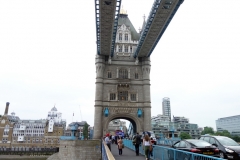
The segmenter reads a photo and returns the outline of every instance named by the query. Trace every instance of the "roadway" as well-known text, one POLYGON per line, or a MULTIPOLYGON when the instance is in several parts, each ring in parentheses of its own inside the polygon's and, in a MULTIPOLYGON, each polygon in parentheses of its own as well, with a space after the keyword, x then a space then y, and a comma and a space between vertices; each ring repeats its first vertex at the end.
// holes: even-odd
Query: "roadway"
POLYGON ((135 151, 132 150, 125 147, 124 149, 123 147, 123 151, 122 155, 119 155, 117 145, 115 144, 111 144, 111 151, 113 155, 116 160, 145 160, 145 157, 144 156, 140 154, 141 155, 137 156, 136 155, 135 151))

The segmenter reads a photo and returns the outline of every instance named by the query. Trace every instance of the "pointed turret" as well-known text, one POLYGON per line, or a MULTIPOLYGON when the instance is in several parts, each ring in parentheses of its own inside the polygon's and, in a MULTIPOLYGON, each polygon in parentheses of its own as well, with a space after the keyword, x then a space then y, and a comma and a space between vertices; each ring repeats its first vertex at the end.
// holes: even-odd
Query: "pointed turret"
POLYGON ((145 15, 145 13, 143 17, 143 22, 142 27, 140 33, 141 34, 144 29, 146 24, 145 15))
POLYGON ((118 26, 122 26, 124 24, 127 28, 128 26, 130 33, 131 31, 131 40, 136 41, 138 41, 140 37, 140 35, 136 30, 128 17, 127 11, 126 11, 122 9, 119 16, 118 22, 118 26))

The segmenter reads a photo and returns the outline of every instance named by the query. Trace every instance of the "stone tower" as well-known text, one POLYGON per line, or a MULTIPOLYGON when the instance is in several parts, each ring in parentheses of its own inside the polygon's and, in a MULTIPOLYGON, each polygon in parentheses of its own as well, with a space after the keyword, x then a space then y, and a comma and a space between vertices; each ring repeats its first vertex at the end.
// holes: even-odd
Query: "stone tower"
MULTIPOLYGON (((151 70, 150 58, 144 57, 134 58, 133 55, 136 49, 140 35, 133 26, 126 13, 121 12, 118 21, 118 27, 115 44, 115 48, 113 56, 109 56, 97 55, 95 60, 96 70, 96 81, 95 104, 94 127, 94 139, 98 139, 108 132, 108 126, 109 122, 115 119, 124 119, 128 120, 133 124, 134 132, 148 131, 151 130, 151 108, 150 85, 150 68, 151 70)), ((143 26, 146 24, 144 19, 143 26)))

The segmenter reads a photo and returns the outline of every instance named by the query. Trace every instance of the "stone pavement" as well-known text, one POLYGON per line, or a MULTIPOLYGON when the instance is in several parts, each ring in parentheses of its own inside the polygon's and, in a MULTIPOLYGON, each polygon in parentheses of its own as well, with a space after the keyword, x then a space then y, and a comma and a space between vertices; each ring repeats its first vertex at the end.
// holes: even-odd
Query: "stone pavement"
POLYGON ((144 156, 140 154, 139 156, 136 156, 135 151, 132 150, 125 147, 123 150, 123 151, 122 155, 119 155, 117 145, 115 144, 111 144, 111 151, 113 155, 116 160, 145 160, 145 157, 144 156))
POLYGON ((16 155, 0 155, 0 160, 45 160, 50 156, 30 156, 22 155, 24 156, 16 155))

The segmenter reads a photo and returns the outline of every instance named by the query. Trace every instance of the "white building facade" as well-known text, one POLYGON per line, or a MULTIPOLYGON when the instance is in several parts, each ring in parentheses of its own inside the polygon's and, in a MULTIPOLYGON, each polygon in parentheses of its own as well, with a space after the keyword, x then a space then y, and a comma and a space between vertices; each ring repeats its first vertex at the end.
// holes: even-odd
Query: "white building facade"
POLYGON ((62 117, 62 113, 57 111, 57 109, 55 106, 51 109, 52 110, 48 112, 47 120, 50 120, 48 121, 53 120, 50 122, 58 123, 62 123, 60 122, 65 121, 67 120, 63 120, 62 117))

